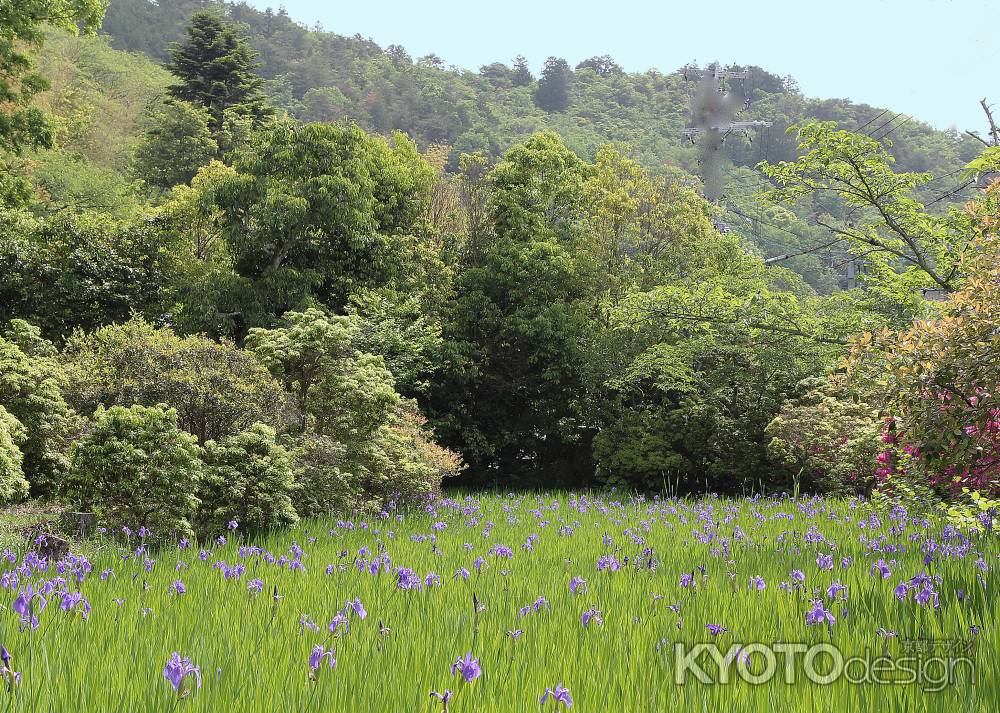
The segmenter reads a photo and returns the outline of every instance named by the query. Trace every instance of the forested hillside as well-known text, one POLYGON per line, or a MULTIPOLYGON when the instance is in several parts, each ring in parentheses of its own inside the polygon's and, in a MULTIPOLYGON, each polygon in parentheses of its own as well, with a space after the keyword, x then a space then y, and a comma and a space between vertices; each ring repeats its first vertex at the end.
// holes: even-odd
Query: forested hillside
MULTIPOLYGON (((641 164, 658 173, 673 165, 695 171, 695 154, 679 133, 689 120, 689 99, 694 85, 678 67, 665 67, 638 74, 625 73, 609 56, 595 56, 572 68, 557 58, 549 58, 541 79, 532 76, 526 65, 506 57, 478 69, 453 67, 436 54, 414 59, 400 46, 381 47, 360 37, 347 37, 295 22, 282 10, 259 11, 244 3, 223 4, 208 0, 112 0, 102 29, 119 49, 142 52, 160 62, 167 59, 167 48, 181 37, 185 21, 197 8, 221 7, 232 20, 246 26, 251 44, 258 52, 269 99, 303 121, 330 121, 346 117, 375 132, 405 131, 420 145, 445 144, 451 147, 450 165, 456 168, 459 154, 480 151, 495 157, 511 145, 540 130, 555 130, 580 157, 592 159, 600 146, 609 142, 629 142, 641 164)), ((759 67, 751 67, 751 76, 736 89, 752 101, 748 118, 765 118, 775 125, 751 146, 734 142, 731 155, 736 165, 751 167, 763 159, 778 161, 794 158, 797 142, 784 129, 807 118, 839 121, 846 129, 863 125, 883 110, 838 99, 805 98, 791 77, 778 77, 759 67)), ((893 131, 894 153, 903 169, 944 173, 975 157, 974 141, 932 129, 915 117, 893 131)))
MULTIPOLYGON (((102 28, 117 48, 142 52, 158 61, 166 60, 168 46, 181 37, 186 19, 198 8, 216 7, 246 28, 251 45, 258 51, 265 91, 270 101, 301 121, 353 120, 367 130, 385 134, 398 130, 405 132, 421 146, 443 145, 449 170, 457 170, 461 154, 481 152, 492 159, 536 131, 553 130, 581 157, 592 161, 599 147, 610 142, 628 143, 631 157, 656 175, 699 174, 698 151, 679 131, 689 123, 696 76, 680 67, 628 74, 608 56, 595 56, 572 68, 562 59, 548 57, 541 77, 532 76, 524 57, 488 64, 476 71, 451 66, 435 55, 414 59, 400 46, 383 47, 360 37, 346 37, 293 21, 283 10, 259 11, 244 3, 222 4, 207 0, 113 0, 102 28)), ((805 98, 791 77, 778 77, 759 67, 749 65, 749 79, 734 83, 731 89, 750 104, 741 119, 765 119, 774 125, 756 132, 752 143, 736 136, 724 145, 727 161, 726 213, 716 219, 767 257, 800 253, 813 247, 824 234, 814 229, 808 216, 842 209, 836 202, 806 202, 793 210, 760 208, 751 197, 763 185, 751 169, 762 160, 792 160, 796 154, 796 137, 785 132, 789 126, 810 119, 838 121, 844 128, 859 127, 892 141, 891 151, 901 169, 950 176, 976 155, 978 144, 965 136, 935 130, 914 117, 841 99, 805 98)), ((823 293, 845 286, 845 255, 836 245, 784 261, 823 293)), ((928 201, 950 185, 947 181, 917 192, 928 201)), ((957 201, 969 195, 968 191, 952 197, 957 201)))

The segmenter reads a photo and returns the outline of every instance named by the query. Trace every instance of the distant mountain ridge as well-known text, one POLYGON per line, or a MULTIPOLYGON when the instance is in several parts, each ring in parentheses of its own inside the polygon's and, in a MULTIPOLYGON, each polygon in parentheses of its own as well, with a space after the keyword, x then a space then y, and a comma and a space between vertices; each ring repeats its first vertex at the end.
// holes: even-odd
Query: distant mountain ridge
MULTIPOLYGON (((671 166, 696 172, 696 153, 680 134, 688 119, 692 83, 679 71, 626 73, 608 57, 592 57, 567 74, 567 105, 562 111, 545 111, 536 99, 538 80, 525 84, 510 65, 495 61, 476 72, 449 67, 435 54, 413 60, 398 44, 383 48, 371 40, 310 28, 291 19, 284 10, 260 11, 243 2, 227 3, 209 0, 112 0, 103 28, 116 48, 141 52, 165 62, 170 43, 180 38, 187 18, 198 9, 214 8, 245 26, 252 45, 260 53, 261 69, 271 101, 303 121, 351 120, 375 132, 405 131, 421 145, 449 145, 453 166, 461 153, 479 151, 495 156, 537 130, 555 129, 573 150, 590 158, 601 144, 627 141, 640 161, 655 171, 669 171, 671 166)), ((865 126, 874 130, 897 113, 841 99, 811 99, 803 96, 791 78, 782 78, 752 66, 749 80, 734 85, 732 90, 750 95, 748 118, 764 118, 774 123, 751 143, 735 140, 726 147, 735 166, 754 166, 759 160, 791 160, 796 146, 784 129, 807 118, 838 121, 847 128, 865 126)), ((902 115, 881 128, 894 142, 894 152, 901 167, 938 174, 949 172, 978 155, 975 142, 902 115)))

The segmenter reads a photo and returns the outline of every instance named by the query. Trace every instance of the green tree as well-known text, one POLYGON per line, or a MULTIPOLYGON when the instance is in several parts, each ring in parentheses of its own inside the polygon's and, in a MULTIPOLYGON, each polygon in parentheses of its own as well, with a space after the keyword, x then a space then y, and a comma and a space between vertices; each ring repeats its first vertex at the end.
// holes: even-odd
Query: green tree
POLYGON ((252 329, 247 339, 247 349, 255 353, 296 397, 301 416, 300 428, 291 437, 299 486, 295 504, 302 514, 317 514, 338 508, 365 507, 394 498, 410 499, 438 490, 442 478, 457 472, 460 464, 454 455, 429 441, 422 420, 412 404, 403 400, 395 390, 392 376, 381 357, 360 352, 353 345, 359 334, 355 318, 330 317, 315 308, 303 312, 285 314, 283 326, 272 329, 252 329))
POLYGON ((562 112, 569 106, 569 89, 572 73, 567 62, 562 58, 550 57, 545 61, 534 97, 535 101, 538 106, 548 112, 562 112))
POLYGON ((847 242, 853 255, 866 263, 866 284, 893 302, 912 305, 918 301, 919 289, 925 287, 954 291, 962 279, 959 257, 967 246, 967 227, 959 217, 933 215, 915 195, 916 188, 931 181, 931 174, 921 172, 897 172, 892 168, 895 161, 886 144, 864 134, 837 129, 835 122, 809 122, 797 128, 800 155, 796 160, 778 163, 762 162, 761 171, 779 186, 769 194, 773 200, 791 202, 818 194, 829 195, 842 201, 851 210, 842 216, 821 215, 816 222, 847 242))
POLYGON ((190 520, 199 502, 195 494, 201 474, 200 450, 194 437, 178 429, 176 411, 162 406, 136 406, 129 407, 115 406, 107 410, 98 408, 90 431, 73 447, 71 468, 63 489, 64 496, 77 507, 95 513, 99 521, 110 527, 150 528, 157 538, 179 537, 193 534, 190 520))
MULTIPOLYGON (((89 331, 101 325, 128 320, 134 311, 154 320, 161 317, 168 311, 171 288, 180 271, 183 254, 171 233, 163 230, 163 222, 142 217, 119 219, 91 213, 63 215, 40 221, 23 220, 8 216, 16 230, 5 234, 0 230, 0 262, 10 267, 0 274, 0 293, 8 299, 7 307, 13 315, 27 319, 41 328, 44 335, 56 339, 63 338, 78 327, 89 331)), ((0 224, 6 217, 0 212, 0 224)))
POLYGON ((531 72, 526 58, 522 55, 517 55, 513 61, 513 67, 511 75, 511 82, 514 87, 521 87, 528 86, 533 83, 534 77, 531 72))
POLYGON ((488 239, 467 245, 455 277, 455 298, 444 321, 445 357, 449 366, 436 372, 432 391, 425 400, 435 428, 447 444, 460 450, 470 466, 482 475, 495 468, 507 475, 535 468, 566 466, 580 450, 589 458, 589 446, 578 447, 587 432, 580 418, 580 382, 583 364, 583 336, 587 330, 587 282, 581 274, 573 225, 580 204, 582 187, 591 170, 553 134, 539 134, 509 151, 488 175, 491 228, 488 239))
POLYGON ((207 533, 225 532, 229 522, 235 520, 242 530, 253 533, 293 525, 299 520, 292 503, 291 495, 294 489, 294 476, 291 457, 283 447, 277 444, 275 430, 263 423, 256 423, 244 432, 205 443, 203 455, 203 475, 199 485, 199 500, 198 530, 207 533))
POLYGON ((185 39, 171 48, 169 69, 180 81, 168 89, 173 97, 204 107, 211 116, 210 126, 215 133, 222 129, 226 109, 259 121, 272 113, 263 96, 261 79, 256 73, 257 65, 255 53, 237 27, 213 11, 199 11, 192 15, 187 26, 185 39))
POLYGON ((287 390, 295 396, 297 407, 302 419, 300 428, 305 429, 315 386, 342 360, 351 355, 356 325, 349 317, 337 317, 329 318, 319 309, 309 309, 302 313, 290 312, 283 316, 286 326, 276 329, 252 329, 245 345, 277 378, 282 380, 287 390))
POLYGON ((233 163, 237 173, 218 187, 215 200, 222 212, 219 223, 237 274, 246 281, 250 294, 243 308, 242 319, 247 326, 271 322, 288 309, 300 307, 312 296, 337 309, 346 305, 349 294, 361 288, 381 286, 402 272, 400 235, 418 229, 426 211, 434 178, 432 170, 420 156, 412 142, 398 134, 390 141, 368 135, 356 127, 313 124, 297 127, 280 124, 258 135, 248 148, 236 152, 233 163))
POLYGON ((867 495, 874 484, 877 457, 882 447, 878 414, 874 407, 855 397, 841 375, 808 378, 797 386, 796 395, 787 401, 765 430, 771 438, 768 448, 773 458, 801 476, 803 489, 808 492, 859 493, 867 495))
POLYGON ((624 73, 623 68, 609 55, 602 55, 589 58, 579 63, 576 67, 577 70, 586 69, 590 69, 600 76, 605 77, 616 75, 620 75, 624 73))
POLYGON ((184 101, 172 100, 160 105, 150 118, 149 125, 135 150, 133 161, 133 172, 152 186, 168 189, 176 185, 189 183, 201 167, 207 165, 218 153, 218 145, 212 134, 210 127, 211 118, 207 110, 184 101))

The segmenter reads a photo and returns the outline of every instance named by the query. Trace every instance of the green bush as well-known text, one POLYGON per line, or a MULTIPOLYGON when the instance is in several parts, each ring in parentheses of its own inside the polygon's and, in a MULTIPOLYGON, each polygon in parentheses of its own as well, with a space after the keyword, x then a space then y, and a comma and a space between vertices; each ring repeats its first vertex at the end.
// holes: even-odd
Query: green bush
POLYGON ((825 378, 808 378, 798 385, 799 395, 785 403, 765 431, 772 439, 768 447, 772 457, 795 471, 801 471, 804 486, 811 492, 847 493, 856 492, 866 493, 872 488, 877 465, 876 458, 882 446, 876 410, 866 403, 853 399, 840 379, 833 376, 825 378))
POLYGON ((249 430, 223 439, 219 442, 207 441, 203 451, 204 472, 199 491, 201 503, 198 519, 199 531, 211 533, 224 531, 230 521, 236 521, 243 531, 260 531, 294 524, 299 520, 290 496, 295 485, 291 456, 277 441, 275 430, 263 423, 255 423, 249 430))
POLYGON ((296 511, 303 517, 317 516, 337 512, 350 512, 354 510, 370 510, 376 505, 376 501, 367 499, 356 467, 349 460, 346 446, 336 438, 311 432, 294 435, 291 441, 296 487, 293 494, 293 501, 296 511))
POLYGON ((22 470, 22 462, 23 458, 19 446, 26 436, 24 428, 19 421, 0 405, 0 502, 8 502, 26 496, 29 487, 22 470))
POLYGON ((103 327, 87 335, 76 333, 66 346, 69 397, 81 412, 90 412, 99 406, 143 404, 149 406, 162 402, 176 409, 180 426, 203 442, 239 433, 259 421, 279 426, 284 415, 285 397, 280 385, 252 355, 225 341, 219 343, 202 336, 179 336, 167 328, 156 328, 136 315, 125 324, 103 327))
POLYGON ((439 490, 442 478, 459 470, 458 456, 430 442, 415 406, 400 396, 382 357, 359 351, 354 344, 359 335, 356 318, 328 316, 318 309, 286 313, 284 326, 273 329, 251 329, 247 344, 295 396, 300 415, 298 432, 289 435, 296 463, 296 507, 303 516, 348 509, 366 509, 390 499, 412 499, 439 490))
POLYGON ((20 320, 13 320, 9 328, 0 339, 0 405, 23 426, 25 436, 21 446, 23 475, 30 484, 32 496, 50 498, 68 468, 68 448, 72 436, 79 427, 80 419, 64 400, 62 391, 65 375, 58 361, 53 357, 54 347, 43 339, 37 329, 20 320))
POLYGON ((191 535, 190 519, 199 502, 196 493, 201 471, 200 450, 194 437, 178 428, 176 411, 163 405, 148 407, 136 405, 131 407, 98 408, 91 431, 73 446, 71 466, 64 493, 68 500, 81 509, 94 512, 99 521, 110 527, 148 527, 158 537, 191 535))

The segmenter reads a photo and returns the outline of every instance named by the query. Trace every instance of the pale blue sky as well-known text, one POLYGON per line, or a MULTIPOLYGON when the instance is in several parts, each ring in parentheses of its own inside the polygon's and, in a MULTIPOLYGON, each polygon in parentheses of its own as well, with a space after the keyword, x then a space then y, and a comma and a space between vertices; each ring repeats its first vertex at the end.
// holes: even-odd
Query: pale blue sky
POLYGON ((942 128, 985 130, 985 121, 977 101, 985 95, 1000 108, 1000 35, 996 12, 1000 0, 850 0, 681 1, 501 0, 480 3, 473 0, 348 0, 247 0, 259 9, 284 5, 292 18, 344 35, 361 34, 383 45, 402 44, 414 58, 433 52, 450 64, 471 69, 523 53, 536 71, 550 54, 566 58, 572 65, 589 56, 609 53, 630 72, 654 67, 670 72, 689 61, 755 64, 779 75, 792 74, 809 97, 846 97, 908 114, 942 128))

